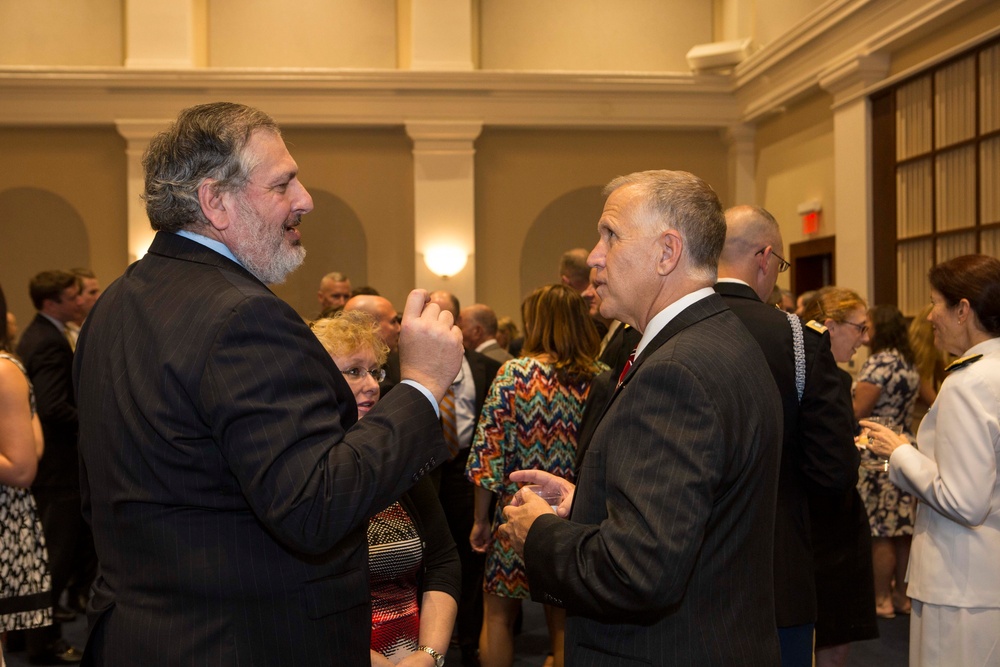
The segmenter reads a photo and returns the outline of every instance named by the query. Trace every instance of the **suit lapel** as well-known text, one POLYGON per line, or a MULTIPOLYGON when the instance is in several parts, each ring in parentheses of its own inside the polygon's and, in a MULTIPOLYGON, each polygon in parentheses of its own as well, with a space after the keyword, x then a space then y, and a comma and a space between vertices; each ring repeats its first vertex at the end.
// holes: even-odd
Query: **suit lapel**
POLYGON ((718 294, 713 294, 698 301, 682 311, 669 322, 650 342, 636 359, 620 385, 613 391, 604 411, 606 412, 619 394, 646 360, 668 341, 683 330, 694 324, 725 310, 726 306, 718 294))

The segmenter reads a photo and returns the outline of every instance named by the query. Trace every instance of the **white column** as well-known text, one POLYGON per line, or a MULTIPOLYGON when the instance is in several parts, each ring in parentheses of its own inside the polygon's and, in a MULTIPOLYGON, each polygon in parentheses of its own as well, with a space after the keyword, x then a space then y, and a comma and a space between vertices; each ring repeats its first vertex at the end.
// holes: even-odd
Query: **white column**
POLYGON ((405 46, 408 37, 410 51, 408 60, 411 70, 435 70, 464 71, 473 69, 473 9, 471 0, 409 0, 409 33, 401 40, 405 46))
POLYGON ((821 87, 833 94, 834 146, 834 205, 836 230, 835 251, 835 272, 838 286, 852 288, 868 298, 873 293, 873 265, 875 260, 871 240, 871 232, 873 224, 872 202, 871 115, 869 98, 862 92, 883 79, 889 71, 889 58, 881 53, 856 58, 824 73, 820 80, 821 87))
POLYGON ((748 124, 739 124, 731 126, 725 130, 723 135, 728 147, 729 201, 723 204, 727 207, 747 204, 752 205, 756 203, 755 162, 755 126, 748 124))
POLYGON ((152 137, 166 129, 174 119, 161 120, 116 120, 116 127, 120 135, 126 140, 127 170, 127 239, 129 264, 141 258, 146 252, 155 234, 151 228, 141 196, 144 191, 144 176, 141 159, 152 137))
POLYGON ((125 20, 126 44, 125 68, 136 68, 186 69, 195 67, 204 60, 204 35, 206 6, 204 0, 125 0, 125 20))
POLYGON ((474 142, 482 130, 482 122, 408 121, 405 125, 407 133, 413 141, 414 171, 415 254, 415 285, 431 290, 444 289, 456 295, 463 306, 475 303, 475 215, 474 142), (425 264, 424 255, 431 248, 443 245, 457 247, 468 254, 468 261, 464 268, 455 275, 443 278, 433 274, 425 264))

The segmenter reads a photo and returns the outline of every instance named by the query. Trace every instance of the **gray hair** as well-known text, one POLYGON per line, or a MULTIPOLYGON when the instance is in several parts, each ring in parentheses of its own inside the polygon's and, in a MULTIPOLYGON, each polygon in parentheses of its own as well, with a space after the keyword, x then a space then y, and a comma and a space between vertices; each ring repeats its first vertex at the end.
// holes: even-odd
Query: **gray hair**
POLYGON ((152 139, 142 159, 145 176, 144 200, 148 217, 154 230, 175 232, 198 223, 209 224, 199 203, 198 188, 206 178, 216 179, 217 192, 237 192, 244 188, 257 164, 245 150, 255 130, 264 130, 280 136, 280 130, 272 118, 258 109, 236 103, 218 102, 186 108, 169 128, 152 139))
POLYGON ((639 209, 663 229, 674 229, 680 233, 690 257, 693 270, 705 278, 709 278, 714 282, 717 275, 719 257, 725 242, 726 223, 722 207, 717 195, 708 183, 694 175, 684 171, 650 170, 617 177, 604 188, 605 197, 622 187, 636 187, 641 195, 639 209))

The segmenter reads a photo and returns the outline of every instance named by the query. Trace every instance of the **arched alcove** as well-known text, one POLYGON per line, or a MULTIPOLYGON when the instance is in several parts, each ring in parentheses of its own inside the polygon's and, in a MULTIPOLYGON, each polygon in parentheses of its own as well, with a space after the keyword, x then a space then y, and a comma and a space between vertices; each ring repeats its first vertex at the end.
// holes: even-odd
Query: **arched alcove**
POLYGON ((601 193, 604 186, 596 185, 573 190, 560 196, 547 205, 536 218, 525 237, 520 256, 520 290, 522 298, 539 286, 557 281, 560 257, 567 250, 579 247, 591 249, 597 241, 597 223, 603 209, 604 198, 601 193))
POLYGON ((364 229, 355 211, 342 199, 322 189, 310 188, 315 210, 304 217, 299 228, 307 254, 303 265, 289 276, 285 284, 273 286, 273 291, 292 306, 304 318, 313 318, 320 312, 316 296, 322 276, 332 271, 338 271, 347 275, 355 287, 367 284, 367 241, 364 229))
POLYGON ((0 283, 3 287, 9 309, 14 313, 22 330, 35 314, 28 293, 28 285, 31 278, 41 271, 56 269, 67 270, 71 268, 92 266, 91 243, 83 218, 67 200, 47 190, 30 187, 18 187, 0 191, 0 283))

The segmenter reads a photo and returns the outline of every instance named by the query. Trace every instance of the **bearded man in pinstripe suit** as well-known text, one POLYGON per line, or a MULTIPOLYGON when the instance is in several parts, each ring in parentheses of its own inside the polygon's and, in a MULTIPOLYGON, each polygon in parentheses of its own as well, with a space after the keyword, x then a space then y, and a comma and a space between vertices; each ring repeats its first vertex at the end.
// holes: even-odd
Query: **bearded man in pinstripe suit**
POLYGON ((90 609, 91 632, 83 660, 96 665, 302 665, 319 667, 368 664, 370 622, 366 529, 368 520, 448 456, 436 407, 457 372, 461 358, 461 332, 420 289, 411 293, 404 310, 400 345, 402 382, 359 423, 352 389, 299 315, 268 289, 303 262, 298 226, 313 205, 274 121, 261 111, 233 103, 214 103, 183 110, 175 124, 152 140, 144 158, 146 210, 157 234, 147 254, 108 288, 86 320, 77 349, 75 375, 80 411, 80 443, 84 513, 92 526, 100 565, 90 609))
POLYGON ((772 543, 782 415, 777 389, 758 344, 712 288, 727 226, 719 200, 706 182, 686 172, 652 171, 617 178, 606 187, 607 200, 598 227, 600 238, 589 258, 604 317, 620 319, 643 333, 631 364, 627 365, 586 446, 575 486, 537 471, 513 472, 510 478, 562 489, 558 514, 530 490, 522 489, 507 510, 506 538, 523 551, 533 599, 567 608, 566 663, 575 667, 650 665, 733 666, 777 665, 779 661, 772 583, 772 543))

